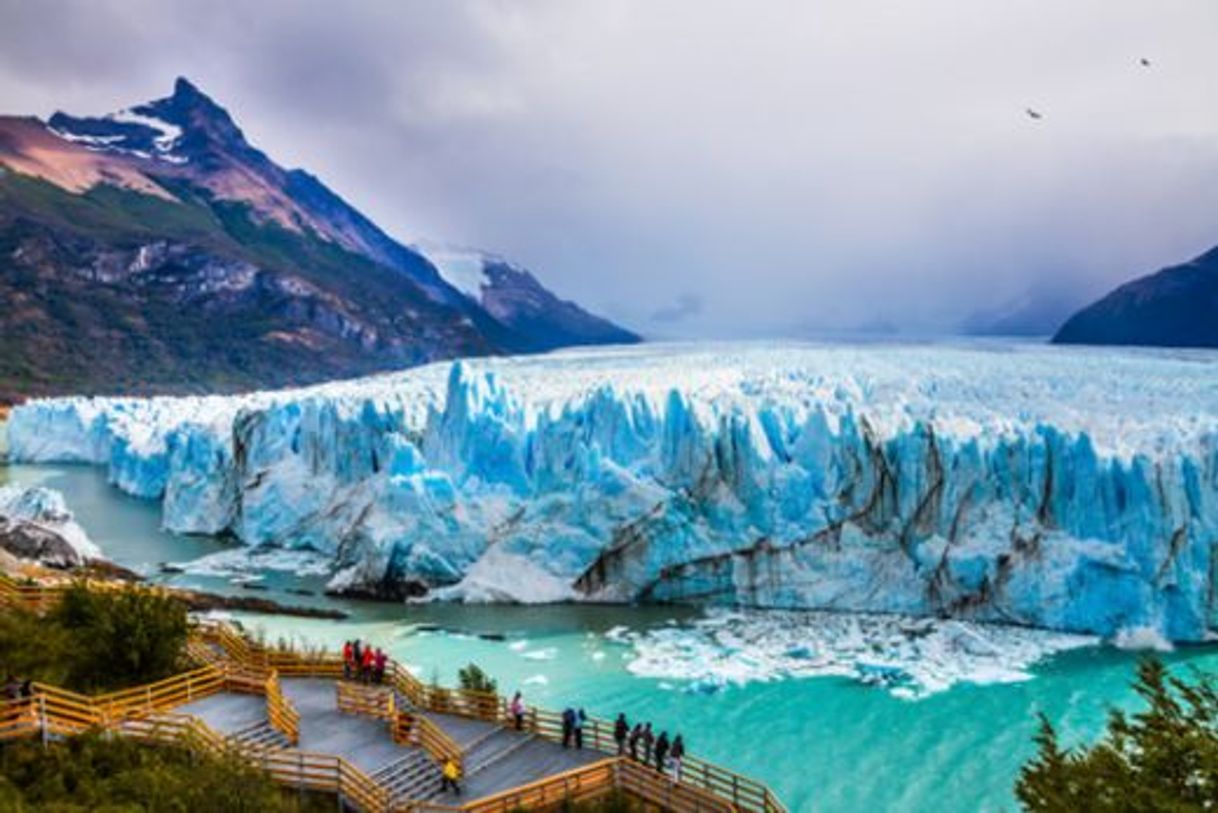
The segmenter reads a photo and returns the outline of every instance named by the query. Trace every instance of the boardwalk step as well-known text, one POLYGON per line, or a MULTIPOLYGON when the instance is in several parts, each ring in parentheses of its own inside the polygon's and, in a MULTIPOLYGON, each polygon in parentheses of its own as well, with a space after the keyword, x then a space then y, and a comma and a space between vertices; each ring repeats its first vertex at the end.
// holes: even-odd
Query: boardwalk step
POLYGON ((431 797, 440 789, 440 773, 438 767, 426 752, 420 749, 413 751, 405 757, 381 768, 372 774, 372 779, 388 792, 391 802, 405 800, 424 800, 431 797))
POLYGON ((480 772, 509 757, 515 752, 537 739, 535 735, 514 737, 512 743, 505 748, 500 749, 474 764, 466 773, 470 775, 480 772))
POLYGON ((235 732, 228 737, 229 742, 240 750, 250 752, 260 752, 283 749, 291 745, 282 733, 275 729, 266 721, 260 721, 235 732))

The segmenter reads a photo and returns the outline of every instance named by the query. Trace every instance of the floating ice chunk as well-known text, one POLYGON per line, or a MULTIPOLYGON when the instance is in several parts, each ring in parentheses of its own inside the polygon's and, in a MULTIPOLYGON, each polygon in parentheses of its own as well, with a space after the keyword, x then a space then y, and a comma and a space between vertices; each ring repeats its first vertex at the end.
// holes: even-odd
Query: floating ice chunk
POLYGON ((924 697, 963 682, 984 684, 1030 680, 1029 668, 1046 657, 1067 649, 1099 644, 1098 638, 1003 626, 880 615, 784 611, 733 613, 711 611, 705 617, 678 627, 663 626, 630 637, 634 655, 627 668, 640 676, 686 680, 684 690, 702 693, 751 682, 817 676, 848 677, 908 699, 924 697))
POLYGON ((557 649, 552 647, 542 649, 523 652, 521 656, 529 660, 544 661, 554 660, 557 656, 557 649))
POLYGON ((265 570, 295 573, 302 576, 324 576, 330 574, 334 561, 327 556, 312 551, 257 547, 253 548, 239 547, 210 554, 191 561, 172 563, 168 567, 193 575, 227 578, 235 582, 239 580, 246 582, 262 578, 265 570))
POLYGON ((1173 646, 1170 641, 1166 640, 1158 630, 1152 627, 1143 626, 1130 628, 1120 630, 1113 640, 1113 645, 1123 650, 1140 651, 1169 652, 1173 650, 1173 646))
POLYGON ((535 674, 523 680, 523 685, 548 685, 549 681, 546 675, 540 674, 535 674))

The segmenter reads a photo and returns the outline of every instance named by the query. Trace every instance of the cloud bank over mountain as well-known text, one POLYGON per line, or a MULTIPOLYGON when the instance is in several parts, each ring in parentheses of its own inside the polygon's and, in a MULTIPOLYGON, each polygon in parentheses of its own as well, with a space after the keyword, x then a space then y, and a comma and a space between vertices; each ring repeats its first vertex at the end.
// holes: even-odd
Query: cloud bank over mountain
POLYGON ((557 293, 643 330, 699 336, 751 336, 849 328, 882 315, 903 332, 944 329, 1047 288, 1070 290, 1084 301, 1128 277, 1199 253, 1218 235, 1218 104, 1213 104, 1218 6, 1203 2, 1035 2, 982 7, 970 2, 806 4, 492 3, 360 2, 338 7, 317 3, 50 2, 5 5, 0 33, 0 112, 48 115, 56 108, 99 114, 162 91, 166 76, 188 75, 225 101, 254 141, 290 166, 307 166, 403 242, 427 236, 460 245, 491 246, 529 267, 544 268, 557 293), (666 305, 693 294, 702 305, 675 323, 666 305))

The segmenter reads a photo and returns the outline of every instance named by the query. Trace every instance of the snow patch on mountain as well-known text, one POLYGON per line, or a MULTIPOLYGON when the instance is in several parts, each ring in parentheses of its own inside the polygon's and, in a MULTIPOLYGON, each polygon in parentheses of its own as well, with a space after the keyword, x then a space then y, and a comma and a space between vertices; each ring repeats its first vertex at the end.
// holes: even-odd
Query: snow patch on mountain
POLYGON ((410 247, 425 256, 437 269, 445 281, 476 302, 481 302, 483 288, 491 286, 492 282, 485 270, 488 255, 479 251, 454 247, 438 243, 422 242, 410 247))

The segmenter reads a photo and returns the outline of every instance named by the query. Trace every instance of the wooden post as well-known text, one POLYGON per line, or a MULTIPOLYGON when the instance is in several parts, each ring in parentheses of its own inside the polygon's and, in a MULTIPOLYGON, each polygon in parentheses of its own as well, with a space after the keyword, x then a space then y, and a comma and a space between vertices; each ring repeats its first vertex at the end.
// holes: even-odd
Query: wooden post
POLYGON ((46 750, 49 738, 49 734, 47 720, 45 694, 39 694, 40 718, 42 741, 43 746, 46 750))

